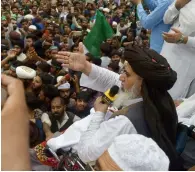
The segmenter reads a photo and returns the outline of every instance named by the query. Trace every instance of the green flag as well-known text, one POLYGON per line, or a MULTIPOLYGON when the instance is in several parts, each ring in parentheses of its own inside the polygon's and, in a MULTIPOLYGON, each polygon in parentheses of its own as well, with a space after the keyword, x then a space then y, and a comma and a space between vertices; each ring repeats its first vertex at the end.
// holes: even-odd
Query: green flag
POLYGON ((85 46, 91 54, 97 57, 98 56, 100 56, 100 47, 101 43, 107 39, 112 37, 113 33, 113 31, 111 27, 107 21, 104 15, 98 10, 97 11, 96 16, 96 20, 94 25, 90 33, 89 32, 86 38, 85 37, 84 44, 85 46))

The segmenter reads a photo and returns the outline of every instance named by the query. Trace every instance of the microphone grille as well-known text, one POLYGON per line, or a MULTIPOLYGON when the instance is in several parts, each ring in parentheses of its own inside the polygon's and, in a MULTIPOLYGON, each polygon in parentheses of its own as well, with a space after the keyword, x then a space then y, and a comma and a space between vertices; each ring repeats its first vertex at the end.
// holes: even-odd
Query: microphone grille
POLYGON ((119 92, 119 87, 116 85, 114 85, 110 90, 109 94, 112 98, 113 97, 119 92))

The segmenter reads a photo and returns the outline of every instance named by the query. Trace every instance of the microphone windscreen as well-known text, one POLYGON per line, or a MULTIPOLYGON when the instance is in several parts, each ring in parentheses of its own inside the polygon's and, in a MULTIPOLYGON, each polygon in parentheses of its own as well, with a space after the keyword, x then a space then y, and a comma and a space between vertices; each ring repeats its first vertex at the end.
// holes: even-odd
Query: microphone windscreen
POLYGON ((109 96, 114 97, 119 91, 119 87, 115 85, 110 89, 109 96))

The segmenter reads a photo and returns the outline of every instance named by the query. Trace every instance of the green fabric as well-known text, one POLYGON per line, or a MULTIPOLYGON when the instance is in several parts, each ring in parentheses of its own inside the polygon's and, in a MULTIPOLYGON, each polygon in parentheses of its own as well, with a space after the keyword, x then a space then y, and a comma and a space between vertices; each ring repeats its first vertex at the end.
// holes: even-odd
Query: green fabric
POLYGON ((105 41, 107 39, 112 37, 113 35, 113 31, 111 27, 107 21, 104 15, 98 10, 97 11, 96 16, 96 20, 94 25, 91 31, 86 37, 84 41, 84 44, 90 53, 95 56, 98 57, 100 56, 100 46, 104 40, 105 41))
POLYGON ((11 17, 11 19, 16 20, 17 20, 17 15, 16 14, 12 14, 11 17))
POLYGON ((6 20, 6 16, 2 16, 1 19, 2 21, 6 20))

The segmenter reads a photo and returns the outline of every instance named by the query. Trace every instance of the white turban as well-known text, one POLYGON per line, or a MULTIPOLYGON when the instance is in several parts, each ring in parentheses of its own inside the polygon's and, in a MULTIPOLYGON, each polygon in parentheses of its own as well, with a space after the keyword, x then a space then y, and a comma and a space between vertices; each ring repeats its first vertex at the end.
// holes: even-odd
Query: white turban
POLYGON ((34 19, 34 16, 30 14, 28 14, 24 16, 24 19, 30 20, 34 19))
POLYGON ((30 24, 29 29, 37 30, 37 27, 35 25, 31 25, 30 24))
POLYGON ((108 8, 104 8, 103 11, 109 13, 110 11, 108 8))
POLYGON ((64 77, 62 76, 58 76, 57 79, 57 83, 61 81, 60 80, 64 77))
POLYGON ((63 84, 58 87, 58 90, 65 89, 70 89, 70 84, 67 82, 63 84))
POLYGON ((126 134, 116 137, 111 145, 108 149, 108 152, 113 161, 123 170, 126 171, 167 171, 169 167, 169 160, 167 156, 166 155, 156 143, 150 138, 148 138, 142 135, 136 134, 126 134))
POLYGON ((23 79, 33 79, 36 75, 36 71, 35 70, 25 66, 20 66, 16 68, 16 73, 18 78, 23 79))
POLYGON ((112 24, 112 26, 117 26, 117 22, 113 21, 112 24))

